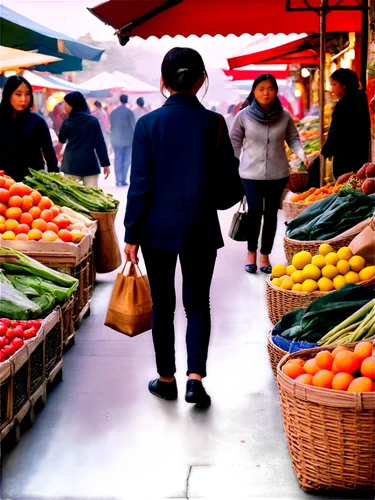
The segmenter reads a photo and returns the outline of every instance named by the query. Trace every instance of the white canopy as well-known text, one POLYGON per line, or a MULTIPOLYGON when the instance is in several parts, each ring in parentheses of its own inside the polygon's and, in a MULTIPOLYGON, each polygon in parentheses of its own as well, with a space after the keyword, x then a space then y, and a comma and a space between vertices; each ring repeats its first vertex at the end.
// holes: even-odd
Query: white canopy
POLYGON ((129 75, 117 71, 113 73, 103 72, 84 82, 78 86, 86 90, 95 91, 117 89, 130 94, 147 94, 159 92, 159 89, 150 85, 149 84, 129 75))

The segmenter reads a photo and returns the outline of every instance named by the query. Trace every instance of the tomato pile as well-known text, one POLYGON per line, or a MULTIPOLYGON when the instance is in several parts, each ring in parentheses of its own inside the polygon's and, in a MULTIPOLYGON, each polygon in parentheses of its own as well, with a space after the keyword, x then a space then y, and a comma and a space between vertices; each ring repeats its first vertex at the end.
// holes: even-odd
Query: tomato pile
POLYGON ((17 183, 11 178, 4 175, 0 175, 0 238, 3 240, 25 240, 57 242, 78 242, 85 236, 85 229, 83 224, 72 224, 71 218, 67 214, 63 213, 59 207, 54 205, 50 198, 43 196, 37 191, 22 183, 17 183))
POLYGON ((40 330, 42 324, 42 320, 30 320, 26 321, 20 320, 11 320, 3 317, 0 321, 0 362, 4 362, 23 346, 25 341, 34 338, 40 330))

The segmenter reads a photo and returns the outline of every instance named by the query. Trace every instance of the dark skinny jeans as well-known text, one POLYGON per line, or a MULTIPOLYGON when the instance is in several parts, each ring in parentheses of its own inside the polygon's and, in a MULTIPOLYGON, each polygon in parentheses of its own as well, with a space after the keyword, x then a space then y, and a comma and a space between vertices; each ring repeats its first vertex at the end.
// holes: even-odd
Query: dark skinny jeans
POLYGON ((263 226, 261 242, 261 253, 268 256, 272 250, 277 227, 277 215, 283 191, 286 186, 289 177, 276 180, 252 180, 242 179, 243 184, 245 189, 248 207, 248 252, 257 252, 262 219, 263 216, 263 226))

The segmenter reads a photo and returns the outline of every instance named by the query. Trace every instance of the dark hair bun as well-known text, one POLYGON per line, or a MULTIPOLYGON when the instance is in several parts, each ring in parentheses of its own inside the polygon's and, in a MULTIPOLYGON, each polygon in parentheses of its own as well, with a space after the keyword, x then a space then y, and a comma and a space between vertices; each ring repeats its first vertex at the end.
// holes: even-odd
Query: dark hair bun
POLYGON ((164 58, 161 69, 163 79, 166 86, 176 92, 183 92, 190 91, 202 77, 207 75, 206 69, 201 55, 193 49, 187 48, 174 48, 168 52, 164 58))

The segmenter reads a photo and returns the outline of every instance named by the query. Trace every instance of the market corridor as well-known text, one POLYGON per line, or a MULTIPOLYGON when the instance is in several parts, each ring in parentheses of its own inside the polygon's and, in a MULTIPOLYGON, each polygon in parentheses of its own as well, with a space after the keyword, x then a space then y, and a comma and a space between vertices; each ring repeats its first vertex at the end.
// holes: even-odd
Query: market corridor
MULTIPOLYGON (((185 319, 179 286, 176 316, 177 381, 180 394, 177 402, 166 402, 150 395, 147 389, 148 380, 156 376, 151 336, 149 332, 132 340, 103 326, 106 309, 116 273, 99 275, 91 307, 91 316, 84 321, 76 336, 76 344, 64 356, 64 379, 48 396, 47 406, 37 415, 34 426, 23 435, 20 443, 2 459, 3 482, 1 498, 29 500, 84 500, 193 499, 230 500, 235 498, 290 499, 308 498, 296 481, 289 457, 282 423, 276 384, 270 368, 266 345, 267 334, 270 328, 265 299, 265 275, 250 276, 243 271, 245 244, 235 243, 226 237, 226 247, 220 250, 212 290, 212 309, 213 323, 206 388, 212 399, 212 406, 207 410, 198 410, 184 402, 186 362, 184 340, 185 319)), ((283 262, 282 247, 283 221, 280 214, 276 248, 272 262, 283 262)), ((234 209, 222 214, 222 233, 227 234, 234 209)), ((117 220, 119 241, 124 240, 122 223, 124 208, 123 202, 117 220)), ((124 202, 127 193, 123 188, 113 188, 111 192, 124 202)))

